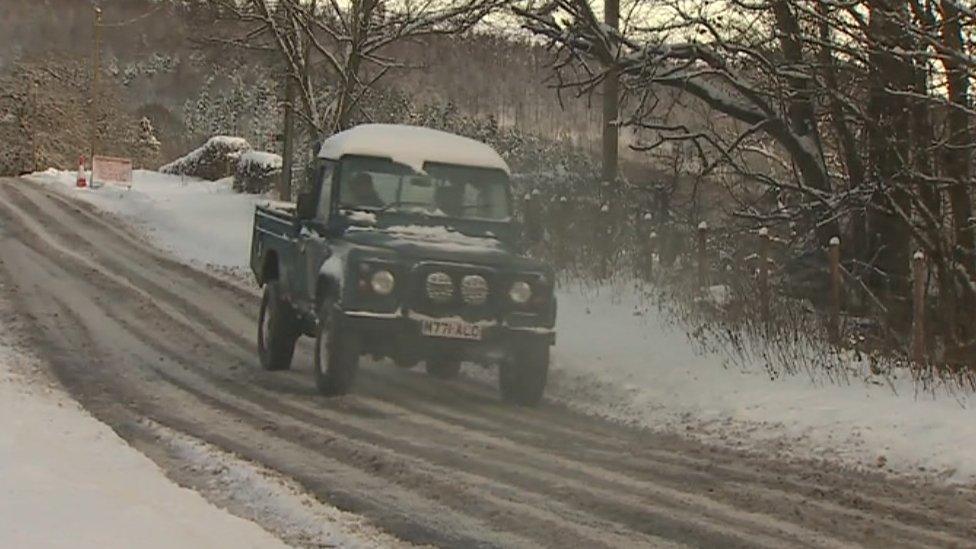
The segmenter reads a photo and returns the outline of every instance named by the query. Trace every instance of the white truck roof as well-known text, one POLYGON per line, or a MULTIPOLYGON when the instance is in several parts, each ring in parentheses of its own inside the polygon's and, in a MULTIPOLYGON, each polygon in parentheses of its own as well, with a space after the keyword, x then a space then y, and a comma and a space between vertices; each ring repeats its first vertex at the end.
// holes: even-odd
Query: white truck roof
POLYGON ((347 155, 358 155, 390 158, 395 162, 407 165, 419 173, 423 172, 423 163, 430 162, 498 169, 510 174, 509 166, 491 147, 478 141, 442 131, 416 126, 385 124, 365 124, 338 133, 325 140, 319 152, 319 158, 338 160, 347 155))

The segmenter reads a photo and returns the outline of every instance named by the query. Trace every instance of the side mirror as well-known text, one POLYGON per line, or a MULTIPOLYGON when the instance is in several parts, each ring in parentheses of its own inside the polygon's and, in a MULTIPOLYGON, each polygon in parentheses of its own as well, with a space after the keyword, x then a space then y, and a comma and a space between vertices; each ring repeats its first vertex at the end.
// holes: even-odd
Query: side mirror
POLYGON ((317 205, 315 199, 314 193, 307 192, 299 194, 296 205, 296 218, 300 220, 309 220, 315 218, 317 205))

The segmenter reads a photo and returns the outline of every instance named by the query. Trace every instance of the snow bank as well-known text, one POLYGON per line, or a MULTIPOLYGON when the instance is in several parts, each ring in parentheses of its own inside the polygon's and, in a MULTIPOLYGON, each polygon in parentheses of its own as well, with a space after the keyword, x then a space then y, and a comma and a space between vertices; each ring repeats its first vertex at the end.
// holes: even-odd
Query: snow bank
POLYGON ((282 477, 279 473, 243 459, 196 439, 154 423, 148 423, 149 427, 157 439, 185 464, 207 477, 207 494, 211 499, 239 510, 242 516, 258 519, 288 543, 300 547, 339 547, 351 549, 381 547, 406 547, 410 545, 376 529, 360 516, 345 512, 321 502, 314 496, 308 493, 296 482, 282 477))
POLYGON ((214 507, 195 492, 172 484, 151 460, 130 447, 109 428, 93 418, 51 382, 39 378, 41 374, 31 360, 0 342, 0 471, 0 547, 92 548, 113 547, 169 548, 174 547, 200 548, 285 547, 281 542, 255 524, 214 507))
POLYGON ((681 329, 660 318, 656 305, 645 302, 637 291, 625 286, 584 291, 564 289, 559 294, 558 342, 548 395, 579 410, 658 430, 676 431, 707 441, 776 455, 813 457, 850 466, 876 468, 880 460, 890 470, 902 473, 931 473, 951 482, 976 483, 976 398, 972 395, 935 395, 918 392, 910 379, 894 380, 892 386, 871 377, 867 367, 850 362, 851 384, 819 384, 803 374, 772 380, 760 364, 739 370, 726 368, 720 355, 698 353, 681 329))
MULTIPOLYGON (((893 388, 878 382, 856 364, 851 364, 851 385, 823 385, 802 375, 771 380, 760 364, 744 370, 726 369, 719 354, 697 353, 680 327, 670 325, 637 291, 625 287, 589 289, 566 287, 559 289, 558 341, 547 395, 579 410, 654 429, 674 431, 723 444, 765 452, 811 456, 854 466, 875 467, 882 455, 888 469, 902 473, 936 474, 950 482, 976 482, 976 399, 971 395, 918 395, 910 380, 895 381, 893 388)), ((194 181, 180 187, 155 174, 137 173, 131 197, 116 189, 70 193, 122 215, 144 228, 157 242, 187 260, 239 268, 248 262, 253 206, 257 199, 230 193, 224 186, 194 181)), ((73 185, 74 174, 42 174, 40 179, 73 185)), ((419 231, 444 231, 426 228, 419 231)))
POLYGON ((337 160, 346 155, 358 155, 384 157, 408 166, 418 173, 423 173, 423 165, 428 161, 432 162, 499 169, 509 173, 509 167, 496 151, 484 143, 449 133, 422 127, 390 124, 364 124, 336 134, 324 141, 319 156, 323 158, 337 160))
POLYGON ((255 204, 268 202, 266 197, 233 193, 229 179, 213 182, 140 170, 134 171, 132 188, 128 190, 107 186, 96 190, 75 188, 75 173, 68 171, 52 170, 32 175, 33 180, 63 187, 73 196, 91 203, 107 211, 118 215, 151 236, 157 245, 193 262, 237 269, 247 269, 249 259, 251 226, 255 204))

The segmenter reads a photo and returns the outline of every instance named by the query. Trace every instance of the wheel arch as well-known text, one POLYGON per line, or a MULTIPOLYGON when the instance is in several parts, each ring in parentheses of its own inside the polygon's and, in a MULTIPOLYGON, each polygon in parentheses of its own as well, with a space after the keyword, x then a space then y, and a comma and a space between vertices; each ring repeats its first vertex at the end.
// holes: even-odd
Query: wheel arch
POLYGON ((320 308, 326 299, 332 299, 338 301, 340 294, 340 284, 334 277, 326 273, 320 273, 316 282, 315 299, 316 311, 320 308))

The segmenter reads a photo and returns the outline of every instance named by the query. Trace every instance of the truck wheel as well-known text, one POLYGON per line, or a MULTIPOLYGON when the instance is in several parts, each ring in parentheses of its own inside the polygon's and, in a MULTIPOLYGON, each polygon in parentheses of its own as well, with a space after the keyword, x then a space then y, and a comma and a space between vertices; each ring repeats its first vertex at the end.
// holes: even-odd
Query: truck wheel
POLYGON ((549 365, 549 346, 547 341, 528 341, 518 344, 514 354, 510 359, 501 363, 499 375, 499 387, 503 399, 511 403, 522 406, 535 406, 540 402, 546 384, 549 365))
POLYGON ((270 281, 264 288, 259 314, 257 339, 259 356, 262 367, 270 371, 286 370, 290 368, 296 342, 300 334, 299 329, 299 322, 291 306, 280 298, 279 281, 270 281))
POLYGON ((314 369, 316 386, 320 393, 327 396, 335 396, 347 394, 351 389, 358 366, 360 346, 358 336, 352 332, 341 328, 336 321, 334 309, 332 303, 327 301, 322 306, 319 313, 316 334, 316 344, 314 356, 314 369))
POLYGON ((461 362, 458 360, 441 358, 426 361, 426 372, 431 376, 440 379, 453 379, 457 377, 461 368, 461 362))

